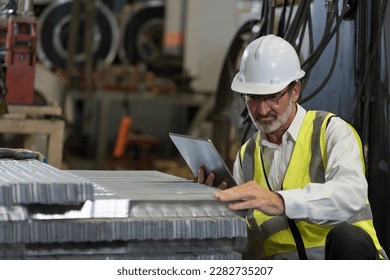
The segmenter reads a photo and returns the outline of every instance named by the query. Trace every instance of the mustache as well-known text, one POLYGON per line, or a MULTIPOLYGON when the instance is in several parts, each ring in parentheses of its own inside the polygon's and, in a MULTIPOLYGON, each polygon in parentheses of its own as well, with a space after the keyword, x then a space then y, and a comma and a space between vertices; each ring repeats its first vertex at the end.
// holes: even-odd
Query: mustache
POLYGON ((271 117, 276 118, 277 115, 273 112, 269 112, 265 115, 261 115, 257 113, 256 114, 254 117, 255 121, 257 121, 262 118, 269 118, 271 117))

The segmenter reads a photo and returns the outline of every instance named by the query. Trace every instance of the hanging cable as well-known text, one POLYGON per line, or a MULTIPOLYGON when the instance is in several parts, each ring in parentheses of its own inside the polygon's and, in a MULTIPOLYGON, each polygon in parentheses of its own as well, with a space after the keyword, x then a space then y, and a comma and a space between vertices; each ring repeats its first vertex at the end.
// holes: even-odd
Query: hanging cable
MULTIPOLYGON (((333 56, 332 63, 328 72, 325 78, 317 88, 307 96, 300 101, 300 104, 304 104, 318 94, 324 87, 332 76, 336 63, 338 55, 339 49, 339 28, 336 29, 336 33, 337 35, 336 37, 335 48, 333 56)), ((327 21, 329 26, 329 22, 331 22, 333 17, 332 15, 335 15, 338 20, 342 17, 338 15, 338 7, 336 6, 333 8, 332 6, 332 11, 328 11, 327 21)))
POLYGON ((266 0, 264 0, 262 6, 262 8, 259 17, 260 27, 258 31, 255 35, 251 40, 253 40, 262 36, 265 34, 266 34, 268 23, 268 10, 269 6, 266 4, 264 4, 264 1, 268 1, 266 0))
POLYGON ((286 16, 288 1, 289 0, 284 0, 283 6, 279 21, 278 25, 277 34, 279 36, 283 37, 284 35, 285 24, 286 16))
POLYGON ((312 1, 305 0, 301 0, 299 3, 296 13, 292 22, 288 29, 284 38, 290 43, 294 43, 295 39, 297 38, 299 33, 302 28, 303 25, 306 18, 306 14, 308 10, 309 8, 310 10, 310 2, 312 1))
POLYGON ((292 18, 292 16, 294 8, 295 5, 297 0, 292 0, 290 6, 289 14, 288 18, 287 23, 284 29, 283 36, 285 38, 286 33, 290 26, 292 18))
MULTIPOLYGON (((329 38, 330 31, 336 14, 336 12, 329 12, 329 10, 337 9, 337 5, 334 6, 329 4, 328 9, 325 27, 323 32, 322 37, 315 50, 311 52, 309 57, 301 64, 304 69, 306 65, 310 65, 308 67, 310 70, 315 63, 316 63, 322 52, 325 48, 327 45, 327 38, 329 38)), ((336 22, 336 27, 338 27, 337 23, 336 22)), ((307 68, 306 71, 308 70, 307 68)))
MULTIPOLYGON (((338 9, 338 5, 333 5, 333 2, 331 6, 332 7, 328 7, 327 20, 327 26, 325 29, 324 35, 321 41, 316 49, 302 65, 303 70, 308 73, 310 73, 310 71, 314 66, 333 37, 336 32, 339 38, 339 28, 342 21, 349 8, 348 9, 347 1, 343 1, 343 7, 342 11, 339 15, 338 9), (336 20, 335 25, 331 31, 329 31, 329 27, 331 27, 335 18, 336 20)), ((307 96, 301 100, 301 104, 305 103, 317 95, 324 87, 330 79, 332 74, 334 70, 337 59, 339 44, 339 39, 336 38, 335 49, 332 63, 329 71, 325 78, 317 88, 307 96)))
POLYGON ((268 0, 268 7, 269 5, 268 11, 269 17, 267 29, 267 34, 272 34, 274 33, 275 17, 275 0, 268 0))
POLYGON ((300 34, 298 42, 298 45, 296 47, 296 52, 299 53, 301 52, 301 50, 304 39, 306 29, 309 19, 310 17, 311 19, 310 13, 309 13, 306 15, 308 19, 305 21, 303 25, 301 31, 300 29, 300 34))
MULTIPOLYGON (((354 109, 352 114, 351 123, 353 124, 357 124, 357 118, 358 114, 359 104, 362 100, 362 96, 365 85, 368 78, 371 72, 371 67, 372 61, 378 49, 377 49, 381 38, 382 33, 379 31, 376 38, 371 41, 373 43, 368 48, 368 55, 362 57, 366 57, 367 61, 366 67, 364 67, 365 71, 360 82, 358 84, 356 98, 355 96, 354 109)), ((384 0, 382 3, 382 7, 380 16, 379 23, 380 30, 382 30, 384 23, 385 16, 388 0, 384 0)))
POLYGON ((332 63, 329 71, 325 78, 319 86, 310 94, 301 100, 299 103, 302 104, 306 103, 308 101, 318 94, 324 87, 327 83, 331 77, 334 71, 338 55, 339 49, 339 31, 337 31, 336 34, 336 40, 334 53, 332 63))
MULTIPOLYGON (((345 15, 348 10, 348 8, 347 1, 344 1, 343 8, 341 14, 342 15, 337 17, 336 16, 336 12, 332 13, 328 13, 329 17, 321 40, 317 47, 310 55, 302 64, 302 67, 304 71, 308 71, 315 65, 330 41, 339 28, 343 20, 343 16, 345 15), (331 29, 333 22, 335 18, 339 19, 335 22, 333 29, 331 29)), ((337 5, 333 5, 334 9, 338 10, 337 5)))

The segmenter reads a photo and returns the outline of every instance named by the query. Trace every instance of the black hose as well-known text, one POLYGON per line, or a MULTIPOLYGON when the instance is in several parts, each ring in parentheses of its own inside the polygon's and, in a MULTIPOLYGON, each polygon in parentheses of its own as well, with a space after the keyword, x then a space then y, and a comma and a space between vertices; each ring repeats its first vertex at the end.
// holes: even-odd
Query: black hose
POLYGON ((281 14, 278 25, 277 35, 280 37, 283 37, 284 35, 285 24, 286 14, 288 2, 288 0, 284 0, 283 8, 281 14))
POLYGON ((306 19, 305 15, 310 7, 310 3, 311 1, 304 0, 300 1, 300 2, 295 15, 293 21, 290 26, 286 33, 285 38, 287 41, 291 43, 295 41, 295 40, 298 36, 299 32, 302 28, 306 19))
MULTIPOLYGON (((299 53, 301 52, 302 45, 304 40, 305 33, 308 22, 308 20, 306 20, 303 25, 301 31, 300 29, 300 34, 298 44, 296 47, 296 52, 299 53)), ((308 19, 310 16, 310 14, 307 14, 308 19)))
MULTIPOLYGON (((314 61, 313 65, 314 65, 320 56, 320 55, 325 48, 327 44, 326 41, 329 36, 334 19, 336 15, 336 12, 333 12, 329 13, 328 11, 327 18, 323 34, 321 39, 317 47, 311 54, 309 57, 302 65, 303 68, 312 61, 314 61)), ((333 9, 337 9, 338 5, 332 5, 333 9)), ((338 22, 341 23, 341 22, 342 21, 338 22)))
MULTIPOLYGON (((359 55, 358 53, 358 69, 366 69, 365 73, 361 73, 357 86, 357 93, 355 99, 354 105, 354 109, 352 114, 351 123, 359 127, 360 125, 362 132, 365 125, 361 126, 361 124, 367 118, 363 116, 359 122, 357 119, 358 115, 360 106, 359 105, 362 100, 362 96, 365 85, 367 80, 370 75, 371 71, 371 67, 370 66, 375 55, 378 50, 378 46, 381 38, 382 38, 382 34, 380 30, 382 30, 384 23, 385 14, 388 2, 387 0, 383 2, 382 9, 383 13, 380 15, 379 24, 379 30, 377 34, 376 38, 372 39, 369 47, 368 48, 369 53, 366 55, 359 55), (359 57, 363 60, 359 62, 359 57)), ((366 38, 366 34, 365 30, 359 30, 361 34, 359 42, 357 42, 358 46, 361 45, 365 46, 366 38)), ((365 9, 360 11, 360 16, 364 18, 362 20, 363 24, 359 28, 366 29, 365 21, 366 23, 365 15, 365 9)), ((365 48, 360 49, 361 53, 365 53, 365 48)), ((361 9, 361 7, 358 8, 361 9)))
MULTIPOLYGON (((305 72, 309 71, 316 63, 321 56, 326 47, 335 34, 338 30, 342 21, 344 16, 348 10, 347 2, 345 0, 341 16, 336 16, 336 12, 335 14, 334 12, 332 18, 336 17, 338 20, 336 22, 333 28, 330 32, 327 32, 327 30, 332 24, 333 20, 329 21, 328 24, 321 41, 315 51, 302 63, 302 67, 305 72)), ((334 5, 335 9, 338 10, 337 5, 334 5)))
MULTIPOLYGON (((269 7, 263 3, 261 12, 259 16, 260 27, 259 30, 255 36, 253 36, 252 40, 256 39, 266 34, 268 26, 268 9, 269 7)), ((262 2, 267 1, 265 0, 262 2)))
POLYGON ((271 34, 275 33, 273 31, 275 19, 275 2, 272 0, 268 0, 268 5, 269 7, 268 12, 269 16, 268 19, 267 34, 271 34))
POLYGON ((283 37, 285 38, 287 30, 289 29, 291 22, 293 12, 296 0, 292 0, 294 1, 291 1, 290 7, 289 14, 286 26, 284 29, 283 37))
POLYGON ((300 101, 300 104, 304 104, 315 96, 322 90, 329 80, 333 73, 335 68, 336 63, 339 50, 339 29, 336 34, 336 42, 335 49, 331 66, 329 71, 327 75, 320 85, 310 94, 304 98, 300 101))

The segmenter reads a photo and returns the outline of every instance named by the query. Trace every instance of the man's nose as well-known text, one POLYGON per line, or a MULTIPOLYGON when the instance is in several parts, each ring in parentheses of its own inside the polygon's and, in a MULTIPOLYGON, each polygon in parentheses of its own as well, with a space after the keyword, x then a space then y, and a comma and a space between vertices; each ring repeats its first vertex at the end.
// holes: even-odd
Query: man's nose
POLYGON ((270 107, 265 100, 259 100, 256 105, 256 112, 262 116, 263 116, 267 115, 270 110, 270 107))

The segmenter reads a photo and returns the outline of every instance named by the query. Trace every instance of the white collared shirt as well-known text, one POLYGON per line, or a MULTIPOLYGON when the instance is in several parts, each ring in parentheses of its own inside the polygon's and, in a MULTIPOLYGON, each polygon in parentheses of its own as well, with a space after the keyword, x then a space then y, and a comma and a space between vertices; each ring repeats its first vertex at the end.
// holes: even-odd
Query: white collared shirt
MULTIPOLYGON (((305 109, 297 104, 298 109, 293 121, 288 129, 284 134, 280 145, 269 142, 264 134, 260 132, 260 145, 263 152, 263 158, 268 180, 271 188, 279 193, 284 199, 286 216, 295 219, 305 218, 319 224, 332 224, 344 221, 352 216, 364 206, 367 198, 367 183, 360 157, 360 149, 354 133, 345 121, 337 117, 331 118, 326 131, 326 149, 327 161, 325 173, 325 183, 309 183, 303 189, 281 190, 282 183, 296 142, 297 137, 306 113, 305 109)), ((233 174, 238 184, 245 183, 239 160, 237 155, 233 170, 233 174)))

